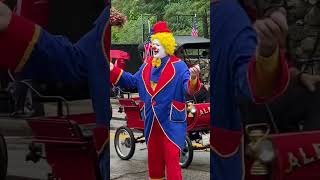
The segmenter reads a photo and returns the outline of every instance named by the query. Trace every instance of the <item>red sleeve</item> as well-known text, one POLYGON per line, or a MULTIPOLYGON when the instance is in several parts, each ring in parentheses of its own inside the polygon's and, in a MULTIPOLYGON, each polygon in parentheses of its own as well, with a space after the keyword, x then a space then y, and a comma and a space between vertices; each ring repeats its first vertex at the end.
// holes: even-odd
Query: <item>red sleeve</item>
POLYGON ((110 73, 110 80, 112 84, 117 84, 123 72, 123 70, 115 66, 114 67, 113 69, 110 73))
POLYGON ((248 75, 249 85, 254 102, 259 104, 262 103, 266 103, 271 101, 275 98, 281 95, 286 90, 289 80, 289 69, 286 56, 282 50, 280 50, 280 64, 280 68, 278 77, 273 87, 274 87, 273 92, 269 95, 271 96, 261 97, 257 95, 256 87, 256 83, 257 81, 255 76, 256 68, 256 59, 254 55, 252 59, 251 59, 248 70, 248 75))
POLYGON ((39 38, 40 32, 40 27, 35 25, 35 24, 28 21, 22 17, 13 15, 11 21, 8 27, 4 32, 0 32, 0 43, 1 55, 0 68, 3 69, 20 70, 23 66, 31 54, 34 46, 39 38))

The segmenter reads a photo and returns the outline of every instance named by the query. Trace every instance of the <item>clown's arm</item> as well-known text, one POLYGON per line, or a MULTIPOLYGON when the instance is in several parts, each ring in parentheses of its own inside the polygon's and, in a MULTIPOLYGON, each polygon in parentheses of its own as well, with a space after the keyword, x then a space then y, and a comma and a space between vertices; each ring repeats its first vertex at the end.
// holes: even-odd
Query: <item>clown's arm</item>
POLYGON ((283 8, 279 8, 271 13, 267 18, 257 20, 253 26, 257 34, 258 41, 256 55, 251 59, 248 72, 248 77, 250 81, 250 85, 252 94, 254 99, 257 103, 262 103, 268 101, 270 101, 274 98, 282 94, 285 90, 288 84, 289 80, 289 70, 286 57, 280 48, 284 46, 285 44, 286 35, 288 30, 286 14, 285 10, 283 8))
POLYGON ((249 65, 248 74, 248 78, 250 83, 250 87, 254 101, 257 103, 263 103, 271 101, 276 97, 280 95, 285 91, 289 81, 289 70, 287 62, 285 57, 282 51, 277 48, 270 57, 264 57, 258 54, 252 58, 249 65))
POLYGON ((257 44, 254 30, 250 28, 246 28, 237 38, 239 38, 234 42, 240 42, 233 44, 231 51, 233 62, 233 66, 235 69, 234 79, 235 78, 236 95, 248 97, 252 100, 257 103, 266 103, 272 100, 276 97, 282 94, 286 88, 288 81, 289 76, 288 70, 288 66, 285 58, 282 53, 277 47, 270 57, 262 57, 259 53, 255 53, 257 44))
MULTIPOLYGON (((106 7, 97 20, 94 28, 81 39, 77 44, 73 44, 67 39, 61 36, 56 36, 49 33, 37 25, 19 16, 9 13, 5 13, 6 6, 0 2, 0 48, 1 54, 0 69, 5 70, 9 70, 21 73, 24 78, 30 78, 36 80, 55 80, 67 82, 87 81, 90 89, 90 93, 96 120, 96 128, 93 129, 93 139, 96 150, 99 154, 103 152, 105 146, 108 141, 109 129, 108 125, 110 120, 109 103, 107 103, 109 95, 109 76, 107 52, 103 43, 104 38, 108 31, 109 7, 106 7)), ((107 179, 106 174, 107 164, 104 159, 99 158, 99 162, 103 179, 107 179)))
POLYGON ((196 93, 200 90, 201 87, 201 83, 199 79, 199 72, 200 70, 198 65, 195 66, 189 69, 186 66, 185 69, 186 69, 184 73, 183 74, 183 80, 182 80, 184 88, 185 93, 192 95, 196 93))
POLYGON ((40 79, 44 78, 54 80, 79 80, 83 78, 80 66, 84 65, 83 58, 83 53, 80 52, 81 50, 75 47, 68 41, 65 38, 54 36, 50 34, 37 25, 19 16, 13 14, 10 18, 10 22, 7 27, 0 32, 0 42, 1 56, 2 60, 0 65, 2 70, 9 69, 16 72, 22 72, 26 78, 33 78, 40 79))
POLYGON ((117 85, 123 88, 135 89, 137 87, 138 77, 140 77, 141 72, 141 68, 140 67, 139 71, 134 74, 132 74, 128 72, 126 72, 118 67, 113 65, 114 64, 110 63, 110 80, 113 85, 117 85))
POLYGON ((105 70, 108 66, 107 62, 107 58, 91 58, 93 54, 102 53, 102 47, 95 47, 95 52, 91 51, 97 43, 96 42, 102 39, 104 27, 108 21, 109 12, 105 9, 96 22, 96 26, 76 44, 72 44, 67 38, 50 34, 44 29, 30 21, 20 16, 15 15, 9 11, 9 13, 6 12, 7 6, 0 2, 0 41, 1 57, 0 68, 3 70, 9 69, 16 72, 21 72, 24 77, 40 80, 56 80, 68 82, 87 80, 90 66, 97 63, 93 60, 100 61, 100 68, 105 70), (93 48, 87 48, 91 46, 93 48))
POLYGON ((108 60, 104 52, 105 50, 101 44, 96 42, 102 41, 105 33, 105 27, 108 23, 109 12, 107 7, 97 20, 94 28, 81 39, 77 44, 73 44, 67 39, 61 36, 56 36, 49 33, 37 25, 29 21, 24 18, 11 13, 9 23, 0 33, 0 42, 1 58, 0 69, 5 70, 9 69, 12 71, 19 72, 25 78, 29 78, 35 80, 73 82, 84 81, 88 82, 95 110, 99 110, 102 115, 97 117, 101 123, 106 123, 107 119, 105 102, 102 102, 99 98, 107 99, 108 93, 100 89, 107 89, 109 76, 108 69, 108 60), (105 88, 101 86, 100 82, 106 82, 105 88))

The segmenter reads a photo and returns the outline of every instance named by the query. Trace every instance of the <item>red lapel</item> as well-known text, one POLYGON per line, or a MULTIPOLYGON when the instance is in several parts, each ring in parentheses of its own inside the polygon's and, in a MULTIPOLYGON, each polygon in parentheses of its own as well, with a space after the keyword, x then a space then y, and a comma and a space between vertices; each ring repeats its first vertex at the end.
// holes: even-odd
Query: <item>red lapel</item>
POLYGON ((150 96, 153 96, 154 92, 151 86, 150 77, 151 70, 152 68, 152 64, 151 62, 152 58, 148 59, 150 60, 147 60, 146 64, 142 71, 142 79, 145 87, 150 96))
POLYGON ((173 56, 167 61, 167 63, 164 68, 162 72, 161 73, 160 77, 155 89, 153 97, 154 97, 172 80, 175 74, 175 69, 173 63, 177 62, 179 59, 177 57, 173 56))

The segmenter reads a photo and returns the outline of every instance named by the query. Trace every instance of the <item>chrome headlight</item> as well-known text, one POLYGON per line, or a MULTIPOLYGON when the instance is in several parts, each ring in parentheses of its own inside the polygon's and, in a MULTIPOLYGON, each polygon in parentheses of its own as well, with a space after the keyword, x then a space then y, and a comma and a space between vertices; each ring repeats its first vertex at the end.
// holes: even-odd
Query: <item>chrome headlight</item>
POLYGON ((186 116, 190 117, 194 117, 195 112, 196 114, 196 109, 193 103, 194 102, 189 102, 191 101, 187 102, 187 109, 188 115, 186 116))
POLYGON ((194 105, 192 105, 190 112, 194 114, 195 112, 196 114, 196 109, 194 105))
POLYGON ((260 141, 256 148, 256 156, 261 162, 269 164, 270 163, 275 159, 275 150, 273 145, 271 141, 272 140, 265 139, 265 140, 260 141))
POLYGON ((258 124, 253 124, 247 125, 245 129, 247 134, 249 138, 248 151, 247 151, 249 155, 255 159, 260 161, 264 163, 270 163, 275 157, 275 153, 273 145, 271 141, 268 137, 269 132, 270 134, 270 129, 269 124, 264 123, 260 123, 258 124))
POLYGON ((196 109, 193 103, 194 102, 187 102, 187 111, 190 112, 194 114, 196 111, 196 109))

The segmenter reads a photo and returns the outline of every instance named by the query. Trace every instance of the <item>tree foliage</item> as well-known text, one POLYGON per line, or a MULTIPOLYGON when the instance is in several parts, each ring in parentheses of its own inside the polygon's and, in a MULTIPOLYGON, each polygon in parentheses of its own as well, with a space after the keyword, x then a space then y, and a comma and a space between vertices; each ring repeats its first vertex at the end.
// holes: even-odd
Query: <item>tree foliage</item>
POLYGON ((143 38, 142 37, 146 38, 148 34, 148 19, 152 27, 156 21, 163 20, 167 21, 170 29, 172 30, 175 35, 191 35, 191 32, 195 14, 197 16, 196 20, 199 33, 199 36, 205 36, 209 30, 208 23, 209 25, 209 7, 210 1, 206 0, 160 0, 112 0, 112 6, 114 7, 122 13, 127 16, 128 22, 121 28, 113 27, 112 32, 112 43, 126 44, 133 43, 141 43, 143 38), (207 23, 203 22, 207 21, 207 23))

